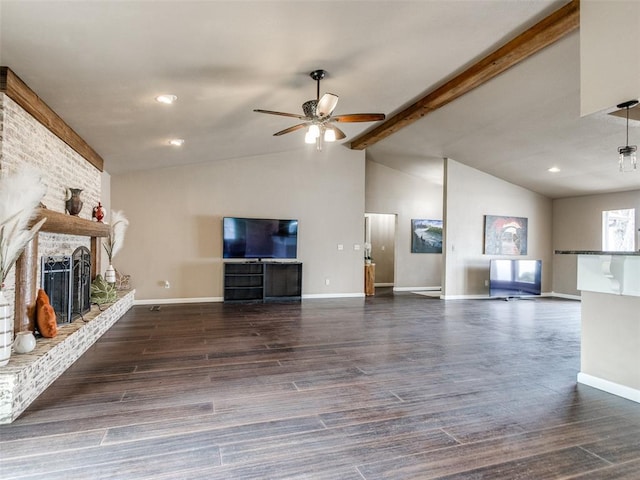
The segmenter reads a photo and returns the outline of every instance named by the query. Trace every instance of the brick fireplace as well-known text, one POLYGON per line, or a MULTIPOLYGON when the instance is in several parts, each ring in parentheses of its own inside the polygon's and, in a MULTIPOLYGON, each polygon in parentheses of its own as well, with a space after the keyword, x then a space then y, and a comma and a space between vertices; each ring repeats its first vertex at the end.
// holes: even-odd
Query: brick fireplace
MULTIPOLYGON (((88 144, 7 67, 0 67, 0 174, 4 175, 28 167, 38 171, 47 187, 47 192, 42 201, 46 207, 40 210, 34 222, 43 217, 47 218, 40 232, 28 245, 5 281, 4 293, 13 306, 15 331, 33 329, 35 296, 40 285, 40 257, 45 256, 70 255, 81 246, 89 250, 91 259, 90 276, 92 280, 100 270, 101 239, 109 233, 108 225, 91 221, 92 208, 101 201, 108 210, 109 204, 102 191, 103 175, 103 160, 88 144), (65 198, 69 187, 82 189, 83 208, 77 217, 65 214, 65 198)), ((59 326, 57 336, 53 338, 38 338, 35 350, 27 354, 13 354, 8 365, 0 368, 0 423, 9 423, 16 419, 24 409, 80 356, 133 305, 135 291, 119 292, 118 301, 104 309, 94 307, 83 317, 59 326)))

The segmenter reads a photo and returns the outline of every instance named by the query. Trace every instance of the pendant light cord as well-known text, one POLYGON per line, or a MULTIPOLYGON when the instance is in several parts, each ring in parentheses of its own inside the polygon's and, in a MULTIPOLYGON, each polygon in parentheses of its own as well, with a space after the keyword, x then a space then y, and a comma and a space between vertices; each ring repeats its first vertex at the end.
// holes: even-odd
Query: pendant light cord
POLYGON ((628 141, 629 135, 629 106, 627 106, 626 109, 626 144, 628 147, 629 143, 629 139, 628 141))

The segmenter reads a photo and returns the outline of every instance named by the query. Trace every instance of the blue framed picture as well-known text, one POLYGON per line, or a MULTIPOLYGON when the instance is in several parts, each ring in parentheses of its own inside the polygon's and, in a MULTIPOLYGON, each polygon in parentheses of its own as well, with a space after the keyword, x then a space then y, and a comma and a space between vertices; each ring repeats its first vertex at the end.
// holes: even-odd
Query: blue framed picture
POLYGON ((443 221, 431 219, 411 219, 412 238, 411 245, 411 253, 442 253, 443 229, 443 221))

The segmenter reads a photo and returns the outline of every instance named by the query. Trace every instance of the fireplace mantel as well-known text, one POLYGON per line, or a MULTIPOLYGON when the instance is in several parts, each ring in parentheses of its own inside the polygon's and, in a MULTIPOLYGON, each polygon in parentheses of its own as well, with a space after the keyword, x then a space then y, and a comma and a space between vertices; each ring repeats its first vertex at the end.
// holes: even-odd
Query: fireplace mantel
POLYGON ((79 217, 66 214, 43 208, 41 207, 31 223, 33 225, 43 218, 47 218, 41 229, 42 232, 74 235, 94 237, 108 237, 110 230, 109 225, 84 219, 79 217))
MULTIPOLYGON (((28 243, 24 251, 17 261, 16 266, 15 311, 14 318, 14 331, 34 330, 35 302, 37 290, 38 236, 37 234, 32 241, 28 243)), ((97 275, 100 262, 101 238, 109 236, 110 230, 110 225, 58 212, 41 207, 32 220, 31 226, 43 218, 47 219, 39 232, 84 236, 91 238, 91 278, 94 279, 97 275)))

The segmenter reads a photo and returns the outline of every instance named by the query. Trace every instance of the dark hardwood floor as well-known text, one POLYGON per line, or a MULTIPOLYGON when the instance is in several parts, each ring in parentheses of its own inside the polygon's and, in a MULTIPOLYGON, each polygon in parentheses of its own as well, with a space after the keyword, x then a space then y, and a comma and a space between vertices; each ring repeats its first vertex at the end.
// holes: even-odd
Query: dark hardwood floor
POLYGON ((378 295, 364 299, 307 300, 299 304, 242 305, 200 304, 133 308, 33 404, 15 423, 0 427, 1 479, 292 479, 345 480, 402 479, 640 479, 640 405, 576 383, 579 366, 579 302, 555 299, 512 301, 447 301, 411 294, 393 295, 380 290, 378 295))

